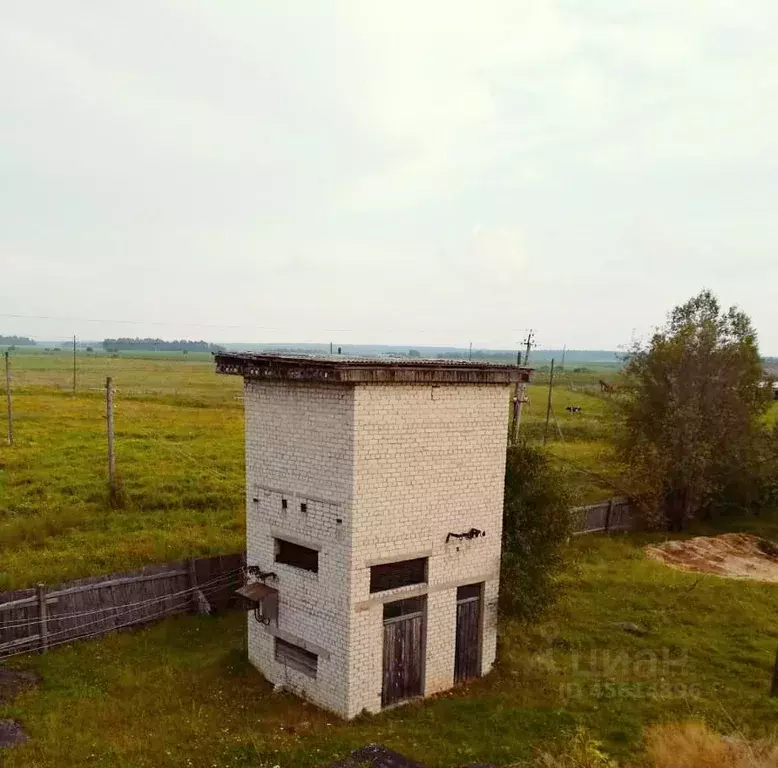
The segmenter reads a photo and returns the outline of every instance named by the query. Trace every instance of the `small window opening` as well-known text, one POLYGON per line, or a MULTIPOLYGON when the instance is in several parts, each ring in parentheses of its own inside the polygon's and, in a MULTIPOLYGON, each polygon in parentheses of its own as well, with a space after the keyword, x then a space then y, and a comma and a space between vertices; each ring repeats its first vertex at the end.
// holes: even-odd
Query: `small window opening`
POLYGON ((482 589, 482 583, 478 583, 476 584, 465 585, 457 588, 457 600, 462 601, 480 597, 482 589))
POLYGON ((281 539, 275 539, 275 562, 289 565, 318 574, 318 551, 307 547, 303 546, 281 539))
POLYGON ((307 503, 304 502, 300 504, 300 509, 301 513, 307 513, 307 503))
POLYGON ((383 616, 384 620, 392 619, 410 615, 422 613, 425 605, 425 597, 420 597, 407 599, 384 604, 383 609, 383 616))
POLYGON ((427 557, 380 565, 371 567, 370 580, 370 592, 373 593, 410 585, 427 583, 427 557))
POLYGON ((312 678, 317 678, 318 657, 316 654, 305 649, 276 637, 275 640, 275 660, 312 678))
POLYGON ((283 510, 287 510, 288 504, 287 499, 283 498, 282 499, 281 503, 282 509, 283 510))

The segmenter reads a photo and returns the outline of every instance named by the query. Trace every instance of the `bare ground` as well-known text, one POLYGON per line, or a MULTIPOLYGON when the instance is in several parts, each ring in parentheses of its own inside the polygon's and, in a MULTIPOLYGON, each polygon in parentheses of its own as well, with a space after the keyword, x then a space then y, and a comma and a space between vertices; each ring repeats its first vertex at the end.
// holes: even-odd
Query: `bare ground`
POLYGON ((725 534, 714 537, 697 537, 685 540, 668 541, 662 544, 645 547, 649 557, 676 569, 718 575, 731 578, 746 579, 778 583, 778 547, 767 540, 749 534, 725 534))
MULTIPOLYGON (((38 676, 32 672, 10 669, 0 666, 0 704, 9 701, 22 691, 38 684, 39 680, 38 676)), ((11 719, 0 719, 0 748, 13 746, 22 743, 27 740, 27 736, 21 724, 11 719)))

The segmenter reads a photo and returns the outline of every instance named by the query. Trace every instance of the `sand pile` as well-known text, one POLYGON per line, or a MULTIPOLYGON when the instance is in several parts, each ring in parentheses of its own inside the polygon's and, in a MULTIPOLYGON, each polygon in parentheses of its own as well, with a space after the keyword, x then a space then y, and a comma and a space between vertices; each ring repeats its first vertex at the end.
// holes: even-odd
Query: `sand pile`
POLYGON ((648 556, 669 566, 683 570, 713 574, 733 578, 743 578, 778 583, 778 546, 758 537, 746 534, 724 534, 716 537, 698 537, 686 540, 669 541, 660 545, 648 546, 646 550, 648 556))

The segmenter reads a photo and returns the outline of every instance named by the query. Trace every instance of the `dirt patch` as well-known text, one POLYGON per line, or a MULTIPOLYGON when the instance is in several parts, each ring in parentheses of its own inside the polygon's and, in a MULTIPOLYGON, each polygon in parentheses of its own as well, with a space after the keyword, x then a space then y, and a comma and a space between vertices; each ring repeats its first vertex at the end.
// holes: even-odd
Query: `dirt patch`
POLYGON ((40 681, 39 677, 33 672, 9 669, 0 667, 0 704, 10 701, 14 697, 23 690, 36 686, 40 681))
POLYGON ((0 719, 0 748, 14 746, 27 741, 28 737, 26 733, 20 724, 14 720, 8 719, 0 719))
POLYGON ((747 579, 778 583, 778 548, 773 543, 748 534, 725 534, 715 537, 697 537, 687 540, 669 541, 659 545, 646 547, 647 556, 671 567, 687 571, 713 574, 731 578, 747 579))
MULTIPOLYGON (((21 670, 16 670, 0 667, 0 704, 7 702, 23 691, 39 684, 40 678, 35 673, 21 670)), ((0 748, 11 747, 27 741, 28 737, 21 724, 12 719, 0 719, 0 748)))

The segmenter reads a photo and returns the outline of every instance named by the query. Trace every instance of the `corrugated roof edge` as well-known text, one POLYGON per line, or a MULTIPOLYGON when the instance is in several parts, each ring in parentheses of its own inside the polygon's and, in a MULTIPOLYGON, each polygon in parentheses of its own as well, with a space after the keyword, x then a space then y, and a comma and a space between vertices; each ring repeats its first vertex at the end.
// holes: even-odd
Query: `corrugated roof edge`
POLYGON ((314 381, 326 383, 403 383, 452 384, 456 383, 505 384, 529 381, 531 369, 498 363, 419 358, 351 357, 340 355, 285 354, 265 353, 216 353, 214 356, 218 373, 244 376, 245 378, 281 380, 314 381))

